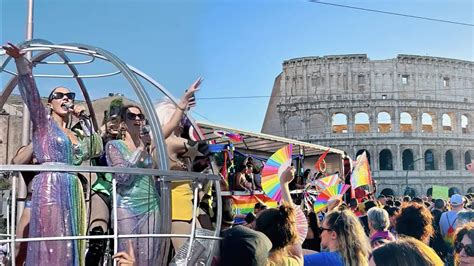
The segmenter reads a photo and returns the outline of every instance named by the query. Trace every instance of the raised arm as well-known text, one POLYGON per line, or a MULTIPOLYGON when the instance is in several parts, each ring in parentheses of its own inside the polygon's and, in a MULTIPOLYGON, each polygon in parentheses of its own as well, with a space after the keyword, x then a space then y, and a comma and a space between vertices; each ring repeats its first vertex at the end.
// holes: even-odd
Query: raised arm
MULTIPOLYGON (((295 171, 294 167, 288 167, 282 174, 280 177, 280 182, 282 198, 280 204, 285 204, 283 203, 290 204, 295 210, 295 218, 302 215, 304 218, 304 215, 300 207, 294 204, 291 198, 289 187, 289 183, 293 180, 295 171)), ((298 242, 289 247, 288 249, 290 256, 297 260, 299 265, 303 265, 304 261, 303 256, 303 252, 302 248, 301 243, 298 242)), ((302 231, 298 229, 298 235, 301 234, 301 238, 304 239, 306 238, 306 232, 302 233, 302 231)), ((296 226, 302 226, 307 228, 307 224, 303 225, 302 223, 296 226)))
POLYGON ((47 130, 45 125, 47 120, 47 117, 32 73, 31 66, 24 56, 24 52, 14 45, 10 43, 7 45, 2 47, 6 50, 7 54, 14 58, 17 66, 18 72, 18 83, 20 92, 23 100, 26 104, 31 113, 31 119, 33 126, 33 131, 40 132, 38 131, 43 130, 45 134, 47 130))
POLYGON ((195 106, 196 104, 194 93, 199 90, 199 87, 203 79, 198 78, 190 87, 185 93, 182 98, 178 104, 176 109, 171 118, 167 123, 162 126, 162 130, 164 138, 168 138, 174 130, 178 127, 179 123, 183 116, 185 111, 189 108, 195 106))
POLYGON ((294 176, 294 171, 296 170, 292 167, 288 167, 282 174, 280 177, 280 185, 281 189, 282 201, 286 202, 292 205, 293 206, 294 205, 291 197, 289 187, 289 183, 293 180, 294 176))

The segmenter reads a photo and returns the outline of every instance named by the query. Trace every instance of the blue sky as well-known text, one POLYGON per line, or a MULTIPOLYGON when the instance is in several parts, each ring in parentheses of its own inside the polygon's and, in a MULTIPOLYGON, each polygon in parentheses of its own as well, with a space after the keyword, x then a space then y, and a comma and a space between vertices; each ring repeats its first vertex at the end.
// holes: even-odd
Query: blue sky
MULTIPOLYGON (((105 1, 71 0, 67 1, 49 0, 35 0, 34 37, 58 43, 72 42, 90 44, 110 51, 126 62, 140 69, 161 83, 177 97, 200 75, 205 79, 201 90, 197 95, 199 101, 196 111, 212 122, 258 132, 261 128, 269 98, 211 100, 206 97, 270 95, 275 77, 281 72, 283 60, 297 57, 339 54, 366 53, 372 59, 388 59, 402 53, 446 57, 474 61, 474 27, 456 25, 354 10, 296 0, 288 1, 277 0, 267 1, 198 1, 116 0, 105 1)), ((474 3, 469 0, 394 0, 350 1, 326 0, 328 2, 474 24, 474 3)), ((1 41, 21 42, 25 38, 26 0, 1 0, 1 41)), ((120 92, 130 95, 128 87, 117 79, 93 81, 91 91, 92 97, 101 97, 110 92, 120 92)), ((62 85, 58 79, 39 82, 41 94, 46 94, 53 86, 62 85)), ((197 120, 206 120, 196 114, 197 120)), ((1 85, 7 80, 2 76, 1 85)))

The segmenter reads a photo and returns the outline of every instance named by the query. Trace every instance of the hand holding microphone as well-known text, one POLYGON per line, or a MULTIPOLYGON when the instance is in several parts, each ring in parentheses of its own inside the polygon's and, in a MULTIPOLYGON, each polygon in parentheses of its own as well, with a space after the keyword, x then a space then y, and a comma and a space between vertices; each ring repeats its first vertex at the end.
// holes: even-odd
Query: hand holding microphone
POLYGON ((81 119, 88 119, 91 117, 85 113, 85 108, 81 106, 77 106, 73 104, 75 103, 69 102, 68 102, 63 105, 67 108, 67 110, 70 112, 75 116, 81 119))
POLYGON ((150 131, 151 133, 151 128, 149 125, 145 125, 141 127, 140 133, 140 137, 142 141, 147 149, 148 153, 151 145, 152 139, 151 141, 150 131))

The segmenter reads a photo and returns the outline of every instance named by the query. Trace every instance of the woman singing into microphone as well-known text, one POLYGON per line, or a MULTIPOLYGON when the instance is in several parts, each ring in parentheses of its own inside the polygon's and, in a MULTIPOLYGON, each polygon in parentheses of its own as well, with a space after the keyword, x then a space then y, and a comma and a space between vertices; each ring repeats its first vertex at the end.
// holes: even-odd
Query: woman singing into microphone
MULTIPOLYGON (((120 234, 154 234, 159 233, 159 197, 154 184, 153 176, 114 173, 114 177, 117 182, 117 210, 118 228, 114 228, 120 234)), ((147 132, 143 129, 145 122, 145 118, 139 106, 129 105, 121 108, 119 115, 121 122, 120 139, 107 142, 105 150, 106 150, 107 165, 114 167, 143 168, 152 168, 152 159, 148 151, 151 140, 147 132)), ((133 238, 131 242, 137 266, 148 265, 157 265, 159 260, 158 238, 133 238)), ((127 240, 123 238, 119 240, 119 250, 127 250, 127 240)))
MULTIPOLYGON (((87 137, 79 137, 67 128, 73 110, 75 94, 65 87, 56 87, 49 96, 46 110, 42 103, 32 72, 29 62, 25 59, 21 50, 10 43, 9 45, 3 47, 9 55, 15 59, 18 71, 20 94, 31 112, 33 151, 38 163, 45 165, 80 165, 82 161, 100 153, 102 145, 100 136, 95 133, 87 137)), ((33 180, 32 189, 31 218, 29 232, 29 237, 46 237, 75 236, 86 235, 86 216, 83 190, 81 182, 75 173, 55 172, 40 172, 33 180)), ((81 240, 64 240, 59 241, 35 241, 28 244, 27 258, 26 265, 84 265, 85 241, 81 240)))

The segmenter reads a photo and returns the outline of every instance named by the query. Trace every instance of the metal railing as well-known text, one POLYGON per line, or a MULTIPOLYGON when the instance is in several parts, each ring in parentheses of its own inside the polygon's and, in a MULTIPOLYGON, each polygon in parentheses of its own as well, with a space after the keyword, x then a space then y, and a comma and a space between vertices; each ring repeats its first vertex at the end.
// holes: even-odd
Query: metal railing
MULTIPOLYGON (((167 153, 159 121, 150 97, 139 79, 141 78, 169 98, 176 104, 176 99, 159 83, 136 68, 125 63, 113 54, 101 48, 83 44, 56 44, 43 40, 30 40, 19 45, 25 52, 35 52, 31 59, 34 65, 38 64, 63 65, 70 71, 72 75, 35 74, 34 77, 57 78, 70 78, 76 80, 89 110, 94 128, 98 128, 97 121, 88 91, 83 79, 94 79, 122 75, 132 88, 136 94, 150 125, 152 138, 156 141, 156 148, 153 155, 157 160, 157 169, 98 167, 77 167, 65 165, 0 165, 0 172, 33 171, 56 172, 120 173, 153 176, 159 176, 161 191, 160 209, 161 213, 161 234, 133 235, 122 235, 114 229, 114 235, 96 236, 80 236, 29 238, 17 238, 15 234, 16 200, 17 186, 16 177, 13 178, 12 187, 12 202, 7 239, 0 240, 0 244, 8 242, 11 246, 12 265, 15 265, 15 251, 14 246, 17 242, 65 240, 70 239, 110 239, 151 237, 153 238, 168 239, 172 237, 189 238, 190 243, 186 258, 188 261, 194 239, 206 239, 219 240, 220 224, 222 220, 222 201, 219 180, 219 176, 188 172, 160 170, 168 168, 167 153), (171 234, 171 185, 172 181, 188 181, 196 183, 206 181, 212 181, 216 187, 217 213, 217 219, 213 236, 196 235, 195 227, 196 223, 198 192, 197 186, 193 189, 193 193, 195 201, 193 207, 192 231, 189 235, 185 234, 171 234), (117 70, 105 73, 84 75, 80 74, 76 66, 94 63, 98 58, 109 63, 117 70), (89 59, 77 61, 69 60, 68 53, 89 57, 89 59), (53 55, 58 55, 63 61, 46 60, 53 55)), ((5 69, 12 58, 7 56, 5 60, 0 63, 0 72, 9 73, 13 77, 8 81, 0 96, 0 109, 3 107, 18 82, 18 73, 5 69)), ((113 180, 113 226, 117 229, 116 190, 116 182, 113 180)), ((161 258, 167 257, 169 241, 160 241, 160 248, 161 258)), ((211 159, 213 172, 218 173, 214 163, 211 159)), ((214 240, 208 249, 213 250, 216 246, 214 240)), ((197 128, 196 124, 192 118, 188 116, 193 126, 197 128)), ((198 130, 199 138, 204 139, 202 135, 198 130)), ((0 56, 5 54, 0 48, 0 56)), ((161 266, 167 263, 161 261, 161 266)), ((116 244, 113 251, 117 251, 116 244)))

